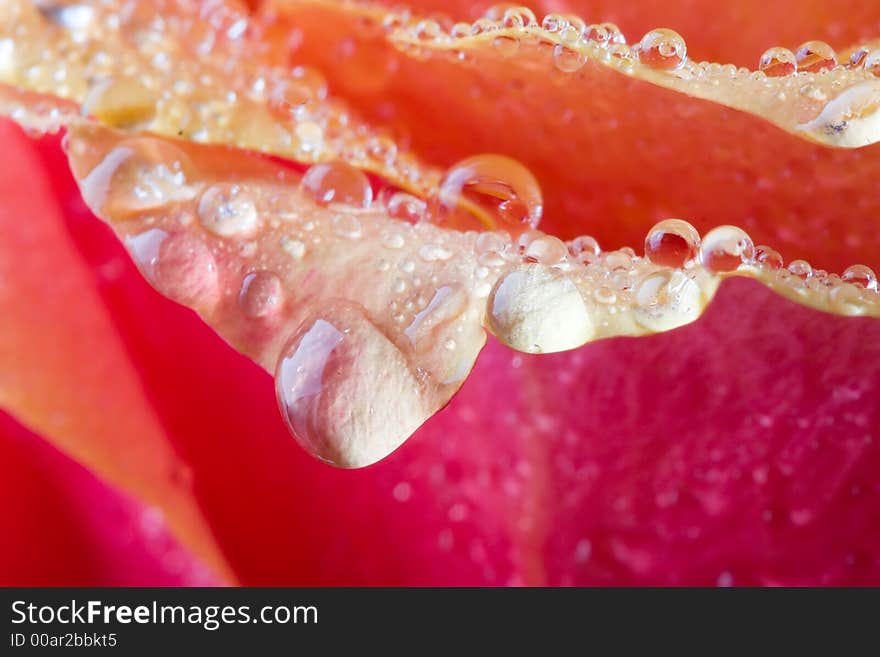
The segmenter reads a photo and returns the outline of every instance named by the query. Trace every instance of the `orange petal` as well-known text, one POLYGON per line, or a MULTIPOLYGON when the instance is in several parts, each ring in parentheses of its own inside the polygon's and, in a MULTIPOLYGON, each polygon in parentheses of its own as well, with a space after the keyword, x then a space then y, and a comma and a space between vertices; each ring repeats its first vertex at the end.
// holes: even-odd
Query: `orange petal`
POLYGON ((172 530, 219 573, 228 578, 228 570, 195 501, 186 467, 177 455, 145 397, 145 393, 95 287, 94 276, 76 254, 76 248, 65 231, 60 212, 33 145, 10 121, 0 121, 0 141, 14 157, 5 157, 0 165, 0 224, 4 236, 0 248, 0 359, 4 364, 0 377, 0 405, 35 431, 50 438, 55 445, 114 484, 165 511, 172 530))
POLYGON ((840 70, 831 76, 807 75, 782 81, 739 73, 731 80, 721 68, 706 70, 706 84, 635 67, 635 77, 592 61, 568 75, 554 69, 552 51, 526 38, 513 55, 493 48, 493 35, 455 41, 428 38, 422 43, 398 28, 388 37, 380 30, 357 29, 369 11, 350 4, 279 2, 272 19, 285 16, 301 35, 289 60, 315 65, 327 74, 332 86, 372 121, 389 123, 410 135, 413 148, 429 160, 448 165, 476 151, 502 152, 523 162, 536 174, 546 195, 544 228, 565 238, 588 232, 606 246, 641 246, 648 228, 662 217, 685 217, 702 231, 719 224, 743 225, 757 241, 773 244, 788 258, 805 257, 820 267, 842 269, 858 260, 877 266, 876 234, 869 217, 880 215, 880 144, 851 151, 806 142, 804 127, 840 93, 824 87, 839 75, 856 82, 855 74, 840 70), (350 65, 359 58, 394 58, 394 73, 380 89, 364 89, 350 65), (659 83, 720 101, 712 102, 660 87, 659 83), (795 136, 767 123, 764 116, 800 134, 795 136), (758 114, 727 108, 721 102, 758 114), (464 60, 449 55, 462 51, 464 60))

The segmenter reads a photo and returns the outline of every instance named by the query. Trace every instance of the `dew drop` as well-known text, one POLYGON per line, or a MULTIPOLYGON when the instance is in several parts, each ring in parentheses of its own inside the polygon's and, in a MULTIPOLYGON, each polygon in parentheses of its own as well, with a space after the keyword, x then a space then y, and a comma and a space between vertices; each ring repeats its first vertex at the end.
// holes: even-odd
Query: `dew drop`
POLYGON ((329 303, 318 313, 305 321, 282 350, 275 373, 276 394, 283 417, 295 438, 312 455, 337 466, 350 468, 363 467, 384 458, 403 443, 438 405, 425 398, 422 385, 415 377, 405 356, 368 318, 360 305, 339 300, 329 303))
POLYGON ((684 39, 676 32, 669 29, 662 28, 649 31, 640 41, 638 53, 639 59, 642 63, 652 68, 660 70, 669 70, 681 67, 687 59, 687 48, 684 39))
POLYGON ((547 15, 543 18, 541 26, 544 30, 552 33, 559 32, 563 29, 568 26, 568 22, 566 18, 559 14, 552 13, 547 15))
POLYGON ((283 250, 293 258, 297 260, 303 258, 306 252, 306 245, 302 241, 285 237, 282 240, 281 244, 283 250))
POLYGON ((563 242, 554 236, 542 234, 529 242, 525 248, 523 254, 525 260, 529 262, 534 262, 549 265, 553 265, 558 263, 565 259, 568 253, 568 249, 563 242))
POLYGON ((841 276, 842 281, 853 284, 871 291, 878 291, 878 279, 874 271, 865 265, 857 264, 846 269, 841 276))
POLYGON ((239 304, 246 315, 253 318, 262 318, 276 313, 281 307, 283 303, 283 290, 281 280, 275 273, 265 270, 260 270, 246 275, 243 280, 239 296, 239 304))
POLYGON ((700 236, 696 229, 688 222, 678 219, 667 219, 656 224, 648 233, 645 243, 645 255, 653 263, 658 265, 676 268, 680 268, 691 262, 697 257, 700 246, 700 236))
POLYGON ((336 235, 350 239, 357 239, 361 237, 362 233, 362 227, 360 222, 356 217, 346 214, 339 214, 332 217, 333 230, 336 235))
POLYGON ((537 25, 537 20, 535 15, 529 8, 522 6, 508 8, 504 13, 502 19, 502 25, 506 28, 532 27, 537 25))
POLYGON ((800 46, 796 51, 795 55, 799 71, 811 72, 816 73, 825 70, 831 70, 835 68, 838 62, 836 53, 830 45, 822 41, 808 41, 800 46))
POLYGON ((807 261, 800 259, 791 261, 787 268, 791 274, 803 280, 809 279, 813 274, 812 266, 807 261))
POLYGON ((359 208, 368 208, 372 202, 373 192, 368 178, 361 170, 345 162, 337 161, 315 164, 307 170, 301 182, 301 187, 318 205, 343 204, 359 208))
POLYGON ((386 247, 392 249, 399 249, 403 247, 405 243, 405 239, 400 233, 394 232, 389 232, 382 235, 382 244, 386 247))
POLYGON ((771 271, 779 270, 783 267, 784 263, 782 256, 775 250, 770 247, 763 245, 759 245, 755 247, 755 260, 764 268, 771 271))
POLYGON ((601 253, 601 249, 596 239, 591 236, 580 236, 571 241, 569 248, 571 253, 581 261, 592 261, 601 253))
MULTIPOLYGON (((151 259, 151 271, 142 267, 146 276, 161 293, 182 304, 203 312, 209 311, 219 300, 219 278, 215 259, 207 245, 194 235, 187 233, 177 233, 155 241, 155 229, 146 232, 145 236, 152 235, 155 254, 151 259)), ((137 261, 140 247, 127 240, 128 245, 137 261)))
POLYGON ((543 209, 543 201, 539 185, 532 173, 518 161, 502 155, 486 154, 471 157, 457 163, 448 170, 441 181, 438 190, 431 198, 429 204, 431 218, 439 223, 446 223, 456 227, 473 226, 475 217, 487 224, 517 233, 528 228, 536 228, 540 221, 543 209))
POLYGON ((505 344, 516 350, 531 353, 547 353, 568 350, 579 346, 590 340, 596 332, 594 322, 576 286, 570 278, 540 264, 525 264, 500 278, 487 301, 489 322, 492 332, 505 344))
POLYGON ((441 261, 445 261, 452 257, 452 252, 449 250, 437 244, 425 244, 419 248, 419 256, 424 260, 428 262, 441 261))
POLYGON ((862 68, 872 73, 876 76, 880 77, 880 48, 877 48, 867 53, 861 63, 862 68))
POLYGON ((254 201, 249 193, 236 184, 226 183, 218 183, 208 188, 202 195, 199 201, 197 211, 200 223, 209 232, 222 237, 229 237, 252 234, 257 227, 258 215, 254 201))
POLYGON ((565 73, 571 73, 576 71, 583 67, 586 61, 586 56, 578 50, 572 47, 558 43, 554 48, 553 55, 553 61, 556 68, 565 73))
POLYGON ((145 137, 126 140, 111 151, 83 180, 81 186, 82 195, 88 206, 98 215, 118 219, 161 207, 171 203, 189 200, 195 197, 199 187, 193 183, 196 177, 195 167, 183 151, 166 141, 145 137))
POLYGON ((700 253, 700 260, 704 267, 710 271, 717 272, 727 272, 736 270, 740 265, 753 259, 754 255, 754 245, 748 234, 738 227, 726 225, 713 229, 703 237, 700 253))
POLYGON ((388 191, 382 195, 384 205, 389 216, 393 218, 411 223, 417 223, 424 218, 426 209, 426 203, 421 199, 408 193, 400 191, 388 191))
POLYGON ((520 43, 517 38, 509 36, 499 36, 494 39, 493 44, 494 49, 503 57, 510 57, 516 54, 519 48, 520 43))
POLYGON ((606 28, 604 25, 596 24, 592 24, 585 29, 584 38, 589 41, 591 41, 600 45, 606 45, 610 40, 612 35, 606 28))
POLYGON ((772 47, 764 52, 761 56, 759 62, 759 70, 769 77, 780 77, 789 75, 796 72, 798 68, 797 58, 791 50, 781 47, 772 47))
POLYGON ((673 270, 661 270, 648 275, 637 283, 634 291, 636 306, 635 318, 640 325, 649 330, 659 332, 673 329, 693 321, 699 316, 702 306, 700 302, 702 294, 696 282, 681 271, 673 270))

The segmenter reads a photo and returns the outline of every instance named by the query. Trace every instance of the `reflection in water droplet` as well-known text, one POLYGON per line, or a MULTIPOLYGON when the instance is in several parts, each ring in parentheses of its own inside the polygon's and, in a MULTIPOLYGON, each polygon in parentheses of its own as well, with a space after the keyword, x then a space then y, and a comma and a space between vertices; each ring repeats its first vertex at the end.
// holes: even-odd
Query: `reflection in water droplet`
POLYGON ((283 291, 281 281, 277 275, 270 271, 263 270, 255 272, 251 272, 244 277, 239 297, 239 302, 243 311, 247 316, 255 318, 266 317, 276 312, 281 308, 283 301, 283 291))
POLYGON ((658 223, 648 233, 645 243, 645 255, 652 262, 659 265, 676 268, 681 268, 696 258, 700 247, 700 236, 696 229, 688 222, 678 219, 668 219, 658 223))
POLYGON ((769 77, 780 77, 792 74, 796 72, 798 68, 797 60, 795 55, 791 50, 781 47, 772 47, 763 53, 759 61, 759 70, 769 77))
POLYGON ((540 221, 543 209, 543 201, 540 188, 537 181, 529 170, 516 160, 502 155, 486 154, 471 157, 457 163, 447 171, 429 205, 432 220, 448 224, 454 227, 474 225, 474 215, 497 226, 517 233, 528 228, 536 228, 540 221))
POLYGON ((305 321, 282 352, 275 373, 276 393, 283 416, 296 439, 310 454, 340 467, 362 467, 378 461, 392 452, 430 415, 421 384, 413 376, 406 358, 367 318, 361 306, 348 302, 334 301, 323 308, 319 315, 305 321))
POLYGON ((676 32, 669 29, 662 28, 649 31, 640 41, 638 53, 640 62, 652 68, 662 70, 669 70, 679 68, 685 63, 687 56, 687 48, 684 39, 676 32))
POLYGON ((301 182, 302 189, 319 205, 342 204, 360 208, 366 208, 370 206, 373 197, 372 188, 366 175, 359 169, 345 162, 338 161, 316 164, 309 168, 301 182))
POLYGON ((878 279, 874 271, 865 265, 857 264, 846 269, 841 276, 842 281, 853 284, 871 291, 878 291, 878 279))
POLYGON ((754 255, 754 245, 748 234, 738 227, 725 225, 713 229, 703 237, 700 253, 700 260, 704 267, 710 271, 717 272, 727 272, 736 270, 740 265, 753 259, 754 255))
POLYGON ((200 222, 207 231, 222 237, 242 236, 252 234, 258 224, 258 216, 255 204, 251 195, 237 184, 225 183, 219 183, 207 188, 200 198, 197 211, 200 222))
POLYGON ((795 55, 797 62, 799 71, 812 72, 819 72, 825 70, 831 70, 837 66, 837 55, 833 48, 827 43, 820 41, 810 41, 801 45, 797 50, 795 55))

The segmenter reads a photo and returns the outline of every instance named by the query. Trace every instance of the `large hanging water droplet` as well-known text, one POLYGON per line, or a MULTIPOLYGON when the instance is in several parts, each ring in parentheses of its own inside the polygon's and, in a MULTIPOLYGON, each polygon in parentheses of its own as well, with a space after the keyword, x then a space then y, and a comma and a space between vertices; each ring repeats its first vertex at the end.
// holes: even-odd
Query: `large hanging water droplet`
POLYGON ((206 230, 221 237, 247 236, 253 233, 258 223, 258 216, 257 209, 251 194, 236 184, 224 183, 218 183, 205 190, 200 199, 197 210, 199 221, 206 230))
POLYGON ((481 221, 484 227, 488 225, 515 233, 538 226, 543 212, 543 200, 539 184, 531 172, 519 162, 506 156, 494 154, 486 154, 470 157, 457 163, 446 172, 429 204, 432 220, 458 228, 475 227, 475 218, 481 221))
POLYGON ((661 28, 647 32, 640 42, 638 52, 639 59, 641 63, 652 68, 662 70, 669 70, 681 67, 687 59, 687 49, 685 41, 681 35, 671 29, 661 28))
POLYGON ((488 317, 491 330, 503 343, 516 350, 531 353, 547 353, 568 350, 584 344, 595 335, 595 323, 578 289, 570 278, 543 265, 537 264, 527 264, 508 273, 497 282, 488 301, 488 317))
POLYGON ((835 68, 838 62, 836 53, 830 45, 822 41, 810 41, 801 45, 797 50, 795 54, 799 71, 811 72, 816 73, 825 70, 831 70, 835 68))
POLYGON ((697 283, 685 273, 681 271, 660 270, 650 274, 637 283, 634 291, 636 307, 634 315, 636 320, 642 327, 655 332, 670 330, 694 321, 699 315, 707 301, 697 283))
POLYGON ((796 72, 798 68, 797 60, 795 55, 791 50, 781 47, 772 47, 763 53, 759 61, 759 70, 769 77, 780 77, 792 74, 796 72))
POLYGON ((364 310, 356 304, 340 300, 332 302, 304 323, 282 351, 275 373, 276 392, 280 408, 289 428, 300 444, 314 456, 340 467, 363 467, 384 458, 402 444, 431 414, 430 406, 404 355, 366 316, 364 310))
POLYGON ((199 190, 194 181, 196 177, 195 167, 185 153, 172 144, 162 140, 145 137, 126 140, 109 152, 106 156, 83 180, 81 186, 82 195, 88 206, 97 214, 106 218, 121 219, 173 203, 193 199, 199 190))
POLYGON ((363 171, 345 162, 337 161, 316 164, 309 168, 301 182, 302 189, 319 205, 342 204, 365 209, 371 205, 373 193, 369 180, 363 171))
POLYGON ((659 265, 676 268, 681 268, 696 258, 700 247, 700 236, 696 229, 688 222, 677 219, 667 219, 656 224, 648 233, 645 243, 645 255, 652 262, 659 265))
POLYGON ((707 270, 718 273, 733 271, 743 264, 752 260, 754 256, 754 245, 747 233, 738 227, 725 225, 713 229, 703 237, 700 253, 700 261, 707 270))

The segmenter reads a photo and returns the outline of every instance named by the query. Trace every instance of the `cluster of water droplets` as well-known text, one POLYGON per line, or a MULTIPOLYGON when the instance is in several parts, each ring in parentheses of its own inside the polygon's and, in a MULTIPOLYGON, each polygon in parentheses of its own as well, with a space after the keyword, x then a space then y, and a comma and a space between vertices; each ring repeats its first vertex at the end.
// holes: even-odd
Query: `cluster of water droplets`
POLYGON ((253 18, 223 3, 182 2, 167 6, 164 0, 104 2, 33 2, 29 0, 9 0, 0 7, 0 82, 11 86, 0 93, 0 110, 28 125, 54 127, 72 117, 77 110, 62 104, 70 100, 85 114, 113 127, 150 132, 206 143, 226 143, 311 163, 341 158, 364 169, 395 179, 404 186, 422 189, 439 175, 399 149, 388 136, 357 119, 342 103, 328 97, 328 82, 318 70, 304 66, 280 67, 263 53, 267 45, 247 36, 253 18), (34 108, 45 103, 20 95, 26 92, 53 95, 58 101, 42 113, 34 108), (40 113, 55 116, 51 122, 40 113))

